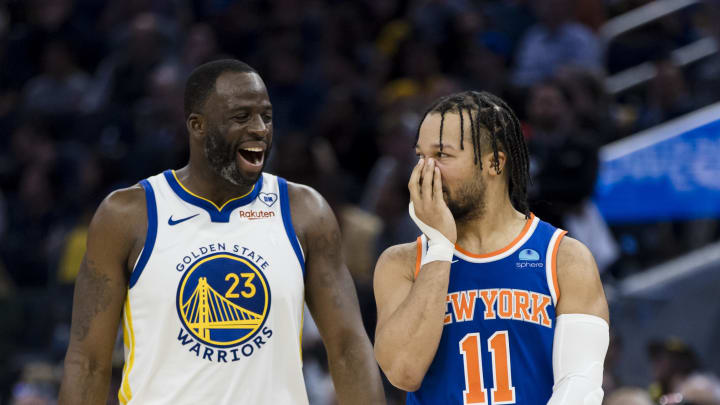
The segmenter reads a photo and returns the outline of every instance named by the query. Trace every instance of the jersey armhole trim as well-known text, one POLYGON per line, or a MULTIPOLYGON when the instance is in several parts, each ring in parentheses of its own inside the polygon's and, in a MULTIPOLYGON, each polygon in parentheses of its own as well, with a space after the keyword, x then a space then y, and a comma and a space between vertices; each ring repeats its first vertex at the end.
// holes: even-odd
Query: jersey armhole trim
POLYGON ((557 229, 553 234, 549 243, 546 258, 546 275, 549 289, 553 300, 553 304, 557 306, 560 296, 560 291, 557 276, 557 255, 559 248, 559 246, 563 238, 567 233, 565 230, 557 229))
POLYGON ((123 341, 127 355, 121 378, 121 385, 118 391, 118 397, 120 404, 125 405, 132 399, 132 391, 130 387, 129 376, 134 364, 135 352, 135 339, 130 304, 130 295, 128 290, 128 292, 124 306, 123 317, 123 341))
POLYGON ((422 237, 420 236, 419 235, 416 241, 416 258, 414 275, 414 279, 417 279, 421 267, 422 253, 422 237))
POLYGON ((145 191, 148 223, 145 241, 144 245, 137 262, 131 274, 129 282, 129 288, 132 288, 136 284, 150 258, 156 240, 158 224, 157 217, 157 208, 155 196, 152 186, 146 178, 140 182, 145 191))
POLYGON ((304 278, 306 274, 305 262, 298 238, 293 226, 290 207, 287 183, 285 179, 277 177, 281 206, 281 212, 283 223, 288 239, 291 244, 299 262, 304 278))

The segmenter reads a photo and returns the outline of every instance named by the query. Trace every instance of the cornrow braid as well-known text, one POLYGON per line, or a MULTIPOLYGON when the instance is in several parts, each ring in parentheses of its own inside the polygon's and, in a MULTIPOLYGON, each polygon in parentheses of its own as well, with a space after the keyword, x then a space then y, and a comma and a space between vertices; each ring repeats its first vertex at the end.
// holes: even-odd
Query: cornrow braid
MULTIPOLYGON (((464 151, 464 116, 463 109, 461 108, 459 109, 460 125, 460 149, 464 151)), ((471 113, 469 117, 472 117, 471 113)))
POLYGON ((444 111, 441 111, 441 119, 439 133, 439 148, 442 153, 443 147, 442 138, 443 134, 443 130, 445 115, 446 110, 442 110, 444 111))
MULTIPOLYGON (((519 120, 507 103, 493 94, 483 91, 466 91, 439 98, 424 113, 421 122, 431 113, 441 113, 440 137, 439 141, 441 152, 443 147, 442 136, 445 115, 446 111, 460 114, 460 133, 461 149, 464 149, 464 121, 463 112, 467 111, 470 118, 471 139, 474 153, 474 161, 482 171, 481 149, 483 129, 487 130, 489 138, 489 143, 493 153, 493 158, 491 166, 499 175, 502 171, 499 165, 499 151, 503 150, 507 154, 508 180, 508 191, 511 202, 515 208, 529 218, 530 213, 527 201, 527 189, 530 181, 529 170, 529 155, 519 120)), ((419 137, 419 126, 416 135, 416 144, 419 137)))

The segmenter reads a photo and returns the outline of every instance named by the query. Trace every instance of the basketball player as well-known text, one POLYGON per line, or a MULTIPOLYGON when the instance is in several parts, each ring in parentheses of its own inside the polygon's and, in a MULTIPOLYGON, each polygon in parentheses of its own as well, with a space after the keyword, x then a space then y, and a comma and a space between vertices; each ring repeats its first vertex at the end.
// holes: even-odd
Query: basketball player
POLYGON ((486 92, 464 92, 439 99, 426 113, 419 128, 416 151, 420 159, 410 176, 411 216, 424 234, 415 243, 392 246, 381 255, 375 273, 375 291, 378 310, 375 356, 392 384, 408 392, 407 404, 505 404, 600 405, 603 395, 601 387, 603 361, 608 343, 608 310, 595 262, 587 247, 529 213, 526 197, 528 174, 528 154, 518 120, 504 101, 486 92))
POLYGON ((191 156, 187 166, 155 175, 132 187, 114 192, 102 202, 89 228, 87 252, 76 283, 71 333, 59 403, 66 405, 105 404, 107 396, 113 347, 119 323, 124 327, 125 363, 118 396, 121 404, 307 404, 301 357, 303 305, 307 302, 327 349, 331 372, 340 404, 384 404, 383 390, 369 340, 363 328, 354 287, 341 255, 339 229, 329 205, 315 190, 262 172, 273 140, 272 107, 262 78, 249 66, 237 60, 219 60, 199 66, 187 80, 184 101, 191 156))

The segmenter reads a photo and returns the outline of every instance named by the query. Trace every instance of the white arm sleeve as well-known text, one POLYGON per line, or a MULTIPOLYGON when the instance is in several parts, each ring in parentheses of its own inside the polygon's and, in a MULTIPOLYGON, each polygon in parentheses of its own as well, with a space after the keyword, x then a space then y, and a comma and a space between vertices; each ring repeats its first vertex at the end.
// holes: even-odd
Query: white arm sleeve
POLYGON ((554 338, 552 360, 554 379, 553 393, 547 405, 600 405, 604 394, 602 389, 603 365, 609 342, 609 327, 607 322, 600 317, 584 314, 562 314, 557 317, 554 338))

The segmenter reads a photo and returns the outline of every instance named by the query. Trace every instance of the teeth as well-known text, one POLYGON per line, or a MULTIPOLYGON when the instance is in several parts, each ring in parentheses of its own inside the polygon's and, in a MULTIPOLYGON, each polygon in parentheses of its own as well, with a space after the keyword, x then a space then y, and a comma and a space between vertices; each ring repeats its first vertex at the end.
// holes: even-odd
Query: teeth
POLYGON ((263 149, 259 147, 250 147, 248 148, 242 148, 243 150, 251 152, 263 152, 263 149))

